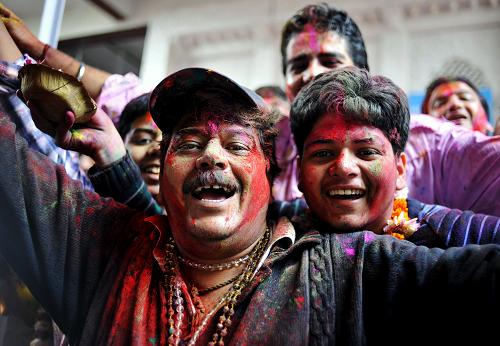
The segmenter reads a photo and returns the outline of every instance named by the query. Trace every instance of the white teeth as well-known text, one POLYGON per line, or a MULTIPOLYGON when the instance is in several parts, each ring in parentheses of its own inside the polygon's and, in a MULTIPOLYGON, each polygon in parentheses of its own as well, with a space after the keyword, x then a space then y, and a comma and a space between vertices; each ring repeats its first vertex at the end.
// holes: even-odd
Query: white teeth
POLYGON ((343 195, 349 195, 347 196, 356 195, 361 195, 364 193, 363 190, 355 189, 336 189, 328 191, 328 193, 330 196, 343 195))
POLYGON ((227 187, 223 187, 219 185, 215 184, 216 185, 207 185, 198 187, 193 191, 197 193, 198 193, 202 191, 202 189, 222 189, 224 192, 229 193, 232 191, 227 187))
POLYGON ((159 174, 160 172, 160 167, 147 167, 145 170, 145 172, 155 174, 159 174))

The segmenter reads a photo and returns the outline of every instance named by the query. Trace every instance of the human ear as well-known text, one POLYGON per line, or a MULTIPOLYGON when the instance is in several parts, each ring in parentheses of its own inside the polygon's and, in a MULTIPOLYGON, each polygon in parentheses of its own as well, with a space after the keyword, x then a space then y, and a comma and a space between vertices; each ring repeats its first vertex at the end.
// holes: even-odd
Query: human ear
POLYGON ((302 182, 301 165, 301 156, 297 156, 296 158, 297 162, 297 170, 296 174, 297 174, 298 187, 299 191, 304 192, 302 188, 302 182))
POLYGON ((396 191, 399 191, 407 187, 406 176, 406 170, 407 158, 404 152, 396 156, 396 166, 397 172, 396 187, 396 191))

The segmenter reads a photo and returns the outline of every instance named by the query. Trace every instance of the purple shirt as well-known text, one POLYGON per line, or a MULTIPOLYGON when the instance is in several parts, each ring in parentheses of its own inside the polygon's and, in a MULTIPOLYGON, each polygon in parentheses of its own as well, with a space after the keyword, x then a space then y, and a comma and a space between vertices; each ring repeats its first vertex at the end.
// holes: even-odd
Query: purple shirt
POLYGON ((500 136, 489 136, 457 126, 450 122, 441 120, 425 115, 412 115, 410 125, 410 135, 405 151, 407 158, 407 180, 409 191, 409 196, 425 203, 442 205, 463 210, 472 210, 478 213, 494 215, 500 215, 500 136))
POLYGON ((125 75, 114 74, 107 78, 96 101, 98 106, 104 110, 113 121, 115 125, 117 124, 122 111, 129 101, 138 96, 150 91, 145 88, 139 78, 134 73, 128 73, 125 75))

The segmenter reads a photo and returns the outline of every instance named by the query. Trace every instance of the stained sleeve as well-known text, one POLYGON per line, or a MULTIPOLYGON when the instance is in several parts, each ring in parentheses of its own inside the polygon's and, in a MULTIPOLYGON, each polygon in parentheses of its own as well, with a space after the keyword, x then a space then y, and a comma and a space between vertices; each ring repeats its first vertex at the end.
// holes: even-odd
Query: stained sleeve
POLYGON ((420 224, 419 228, 408 240, 418 245, 423 245, 429 247, 439 247, 444 248, 462 246, 470 244, 500 244, 500 218, 495 216, 481 214, 470 211, 463 211, 456 209, 452 209, 437 205, 430 205, 421 203, 415 200, 409 199, 408 202, 410 217, 417 217, 420 224))
POLYGON ((147 186, 142 178, 139 168, 128 153, 120 160, 105 168, 100 168, 95 165, 89 169, 88 175, 94 187, 96 192, 105 197, 112 197, 117 201, 137 210, 142 211, 149 215, 161 214, 163 209, 156 201, 148 190, 147 186))
POLYGON ((81 330, 94 293, 100 282, 107 262, 118 240, 116 236, 119 232, 122 240, 127 238, 123 231, 134 215, 133 211, 120 204, 83 189, 80 182, 71 179, 65 174, 64 167, 55 164, 43 155, 28 149, 25 140, 16 135, 14 125, 4 114, 0 113, 0 194, 0 252, 30 289, 34 295, 61 328, 75 339, 79 336, 75 334, 81 330))
POLYGON ((408 328, 412 329, 412 341, 424 342, 429 336, 436 335, 436 343, 465 343, 474 341, 479 343, 496 338, 496 327, 500 321, 498 313, 499 307, 500 247, 494 244, 482 245, 468 245, 464 247, 455 247, 444 250, 435 248, 431 249, 395 239, 385 236, 373 237, 366 233, 363 249, 357 249, 363 253, 362 275, 363 289, 362 296, 364 307, 367 335, 374 336, 385 326, 393 326, 388 329, 394 338, 401 340, 407 337, 408 328))

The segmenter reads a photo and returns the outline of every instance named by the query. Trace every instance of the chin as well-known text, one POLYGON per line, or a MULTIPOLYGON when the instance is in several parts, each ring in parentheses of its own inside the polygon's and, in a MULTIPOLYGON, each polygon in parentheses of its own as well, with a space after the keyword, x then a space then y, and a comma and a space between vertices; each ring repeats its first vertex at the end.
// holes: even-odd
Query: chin
POLYGON ((206 217, 208 218, 194 219, 189 223, 187 229, 191 230, 193 237, 205 241, 221 241, 226 239, 230 237, 238 228, 231 223, 228 223, 228 217, 206 217))
POLYGON ((331 231, 335 233, 348 233, 366 230, 366 224, 360 222, 359 217, 351 216, 352 217, 347 217, 331 219, 326 221, 331 228, 331 231))

